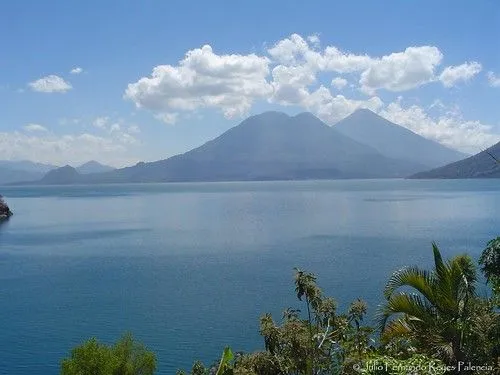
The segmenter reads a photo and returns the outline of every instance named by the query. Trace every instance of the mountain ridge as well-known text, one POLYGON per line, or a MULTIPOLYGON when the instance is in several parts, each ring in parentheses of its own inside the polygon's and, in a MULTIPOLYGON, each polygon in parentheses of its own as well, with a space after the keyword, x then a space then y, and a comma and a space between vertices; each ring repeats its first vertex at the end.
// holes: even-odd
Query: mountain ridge
POLYGON ((75 168, 80 174, 86 174, 99 173, 108 172, 113 170, 116 168, 106 165, 105 165, 94 160, 91 160, 75 168))
POLYGON ((371 146, 386 156, 402 160, 407 160, 421 165, 423 170, 439 167, 465 158, 471 155, 454 150, 439 143, 421 136, 402 126, 395 124, 367 109, 359 109, 347 117, 335 124, 333 128, 345 135, 364 144, 371 146))
POLYGON ((487 149, 465 159, 437 168, 417 173, 408 177, 412 179, 458 179, 481 178, 500 178, 500 141, 487 149))
POLYGON ((306 112, 291 116, 281 112, 272 111, 252 116, 213 139, 187 152, 165 159, 147 163, 142 162, 130 167, 118 169, 108 172, 82 175, 67 168, 59 174, 52 174, 42 179, 41 183, 107 183, 144 182, 231 181, 318 179, 357 178, 384 178, 405 177, 423 169, 420 164, 386 157, 372 147, 354 140, 335 130, 310 113, 306 112))

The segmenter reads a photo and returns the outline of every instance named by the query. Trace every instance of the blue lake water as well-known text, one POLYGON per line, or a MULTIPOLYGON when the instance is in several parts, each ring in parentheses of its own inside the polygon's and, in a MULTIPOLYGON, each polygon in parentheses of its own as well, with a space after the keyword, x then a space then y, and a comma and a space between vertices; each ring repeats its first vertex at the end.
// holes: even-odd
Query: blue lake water
POLYGON ((488 240, 500 234, 500 180, 424 181, 400 180, 348 180, 338 181, 278 182, 49 187, 0 188, 15 215, 0 227, 0 374, 19 375, 31 374, 46 375, 58 374, 60 361, 73 346, 92 336, 108 343, 115 341, 123 332, 130 331, 157 354, 160 374, 174 374, 176 369, 189 367, 193 360, 201 359, 209 363, 218 358, 224 345, 231 345, 234 350, 253 350, 263 347, 258 333, 258 319, 263 312, 272 312, 278 321, 284 307, 301 307, 294 294, 293 266, 315 272, 325 293, 336 298, 342 310, 353 299, 361 297, 367 300, 372 314, 381 300, 381 290, 390 273, 404 264, 431 265, 431 241, 436 241, 446 256, 466 252, 477 258, 488 240))

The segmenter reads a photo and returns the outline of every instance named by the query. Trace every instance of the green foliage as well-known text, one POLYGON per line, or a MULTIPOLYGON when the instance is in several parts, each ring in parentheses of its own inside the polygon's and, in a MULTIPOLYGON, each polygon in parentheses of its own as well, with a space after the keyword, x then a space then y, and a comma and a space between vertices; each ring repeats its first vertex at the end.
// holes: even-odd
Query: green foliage
POLYGON ((299 310, 289 308, 284 312, 281 324, 277 324, 269 314, 262 315, 260 323, 260 332, 264 339, 266 352, 262 352, 257 355, 244 356, 236 363, 235 370, 244 364, 247 368, 258 374, 330 374, 344 372, 353 358, 359 358, 372 350, 369 345, 369 339, 372 332, 372 328, 361 325, 367 312, 367 304, 361 300, 354 301, 346 314, 337 315, 337 304, 332 298, 323 296, 323 292, 316 283, 316 276, 296 269, 295 280, 296 291, 298 299, 305 301, 307 312, 307 319, 301 319, 299 310))
POLYGON ((387 284, 384 293, 387 300, 380 312, 380 326, 382 330, 382 341, 386 343, 395 338, 406 338, 411 340, 419 347, 429 354, 445 360, 449 363, 466 360, 470 337, 474 334, 471 323, 477 298, 475 292, 476 273, 474 265, 470 257, 465 255, 456 256, 448 262, 444 262, 437 246, 433 244, 435 269, 431 271, 422 270, 416 267, 405 268, 394 273, 387 284), (408 293, 400 288, 411 288, 414 292, 408 293))
POLYGON ((142 343, 135 342, 131 334, 125 334, 114 346, 109 346, 100 343, 94 338, 73 349, 70 356, 62 361, 61 370, 61 375, 153 375, 156 369, 156 358, 154 354, 146 349, 142 343))
MULTIPOLYGON (((196 361, 193 365, 190 374, 193 375, 209 375, 209 369, 206 368, 202 362, 198 361, 196 361)), ((178 370, 175 375, 187 375, 187 373, 183 370, 178 370)))
POLYGON ((226 347, 223 352, 222 357, 219 363, 218 369, 215 375, 233 375, 233 371, 232 362, 234 358, 232 351, 229 347, 226 347))
POLYGON ((500 305, 500 236, 488 242, 487 246, 484 250, 479 260, 479 264, 481 265, 481 270, 485 276, 489 284, 491 285, 496 302, 497 306, 500 305))

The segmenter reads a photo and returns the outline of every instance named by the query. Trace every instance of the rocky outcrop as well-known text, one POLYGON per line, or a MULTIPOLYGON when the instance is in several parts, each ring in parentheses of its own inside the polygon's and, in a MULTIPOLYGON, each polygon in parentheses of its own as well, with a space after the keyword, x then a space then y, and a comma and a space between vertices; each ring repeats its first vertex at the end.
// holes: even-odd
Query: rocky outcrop
POLYGON ((8 206, 3 199, 2 195, 1 197, 0 195, 0 221, 3 220, 8 219, 13 214, 11 210, 10 210, 8 206))

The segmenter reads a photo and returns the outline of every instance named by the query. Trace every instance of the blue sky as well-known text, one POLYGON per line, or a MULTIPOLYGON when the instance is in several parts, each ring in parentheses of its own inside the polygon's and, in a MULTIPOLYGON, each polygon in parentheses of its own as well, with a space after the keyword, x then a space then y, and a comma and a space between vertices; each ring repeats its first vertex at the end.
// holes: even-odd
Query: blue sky
POLYGON ((118 166, 164 158, 199 145, 235 125, 247 116, 271 109, 294 113, 309 110, 331 125, 357 108, 366 107, 422 135, 463 151, 474 153, 500 140, 500 48, 500 4, 497 0, 465 1, 246 1, 84 1, 20 1, 2 3, 0 71, 0 159, 28 159, 62 165, 68 163, 75 165, 91 159, 118 166))

